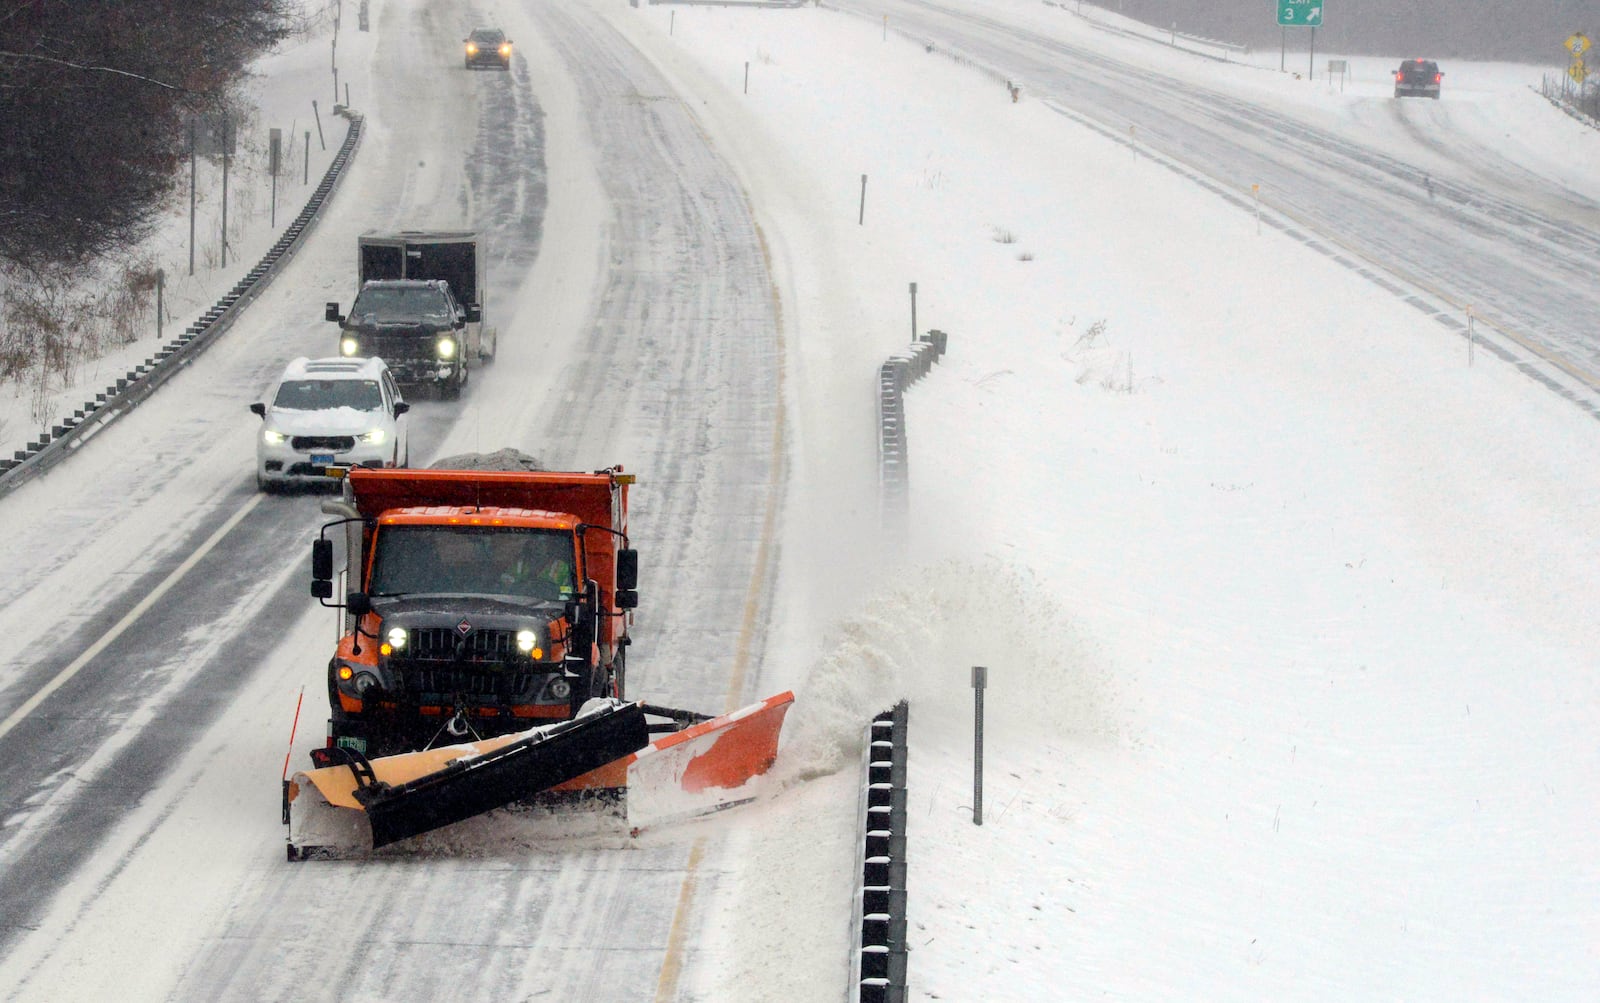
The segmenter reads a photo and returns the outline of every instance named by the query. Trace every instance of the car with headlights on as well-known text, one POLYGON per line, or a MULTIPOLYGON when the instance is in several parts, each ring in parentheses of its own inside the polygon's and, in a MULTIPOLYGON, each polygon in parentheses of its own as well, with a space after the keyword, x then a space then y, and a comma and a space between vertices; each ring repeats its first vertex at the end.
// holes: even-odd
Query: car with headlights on
POLYGON ((401 384, 432 384, 443 399, 457 399, 469 378, 469 356, 481 356, 480 308, 462 306, 447 281, 440 279, 371 280, 363 284, 347 316, 338 312, 338 303, 328 303, 325 318, 340 325, 339 354, 348 358, 375 357, 385 360, 394 379, 401 384))
POLYGON ((509 70, 512 53, 512 44, 499 29, 487 28, 477 28, 464 40, 465 48, 465 68, 470 69, 486 67, 509 70))
POLYGON ((265 401, 252 402, 249 409, 263 420, 257 440, 257 485, 262 489, 336 482, 339 469, 330 477, 329 467, 406 467, 410 463, 406 415, 411 406, 402 399, 397 383, 381 358, 341 358, 313 359, 302 357, 290 362, 265 401))

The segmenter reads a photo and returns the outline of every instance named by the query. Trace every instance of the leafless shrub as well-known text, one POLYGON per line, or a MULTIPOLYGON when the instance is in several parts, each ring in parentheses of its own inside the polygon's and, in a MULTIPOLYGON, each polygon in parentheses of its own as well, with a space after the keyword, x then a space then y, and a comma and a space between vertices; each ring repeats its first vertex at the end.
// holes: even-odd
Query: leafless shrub
POLYGON ((157 271, 147 259, 122 264, 104 276, 83 268, 8 270, 0 297, 0 381, 13 381, 29 388, 32 418, 44 426, 51 418, 48 403, 52 389, 71 383, 80 364, 100 357, 105 351, 132 343, 150 328, 157 271))
POLYGON ((1103 319, 1098 319, 1092 323, 1078 338, 1075 343, 1075 347, 1088 348, 1096 347, 1097 343, 1104 338, 1108 323, 1103 319))

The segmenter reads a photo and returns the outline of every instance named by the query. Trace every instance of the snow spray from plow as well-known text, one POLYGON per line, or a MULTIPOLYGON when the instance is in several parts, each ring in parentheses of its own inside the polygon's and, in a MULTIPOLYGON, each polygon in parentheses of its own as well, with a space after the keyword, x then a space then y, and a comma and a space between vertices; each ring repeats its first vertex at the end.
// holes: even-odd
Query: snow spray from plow
POLYGON ((712 813, 753 799, 745 784, 768 770, 776 758, 779 734, 794 694, 787 691, 718 718, 613 699, 594 700, 573 720, 486 740, 369 760, 349 749, 319 749, 313 756, 317 768, 296 773, 285 787, 285 819, 289 825, 288 860, 357 855, 550 791, 625 791, 629 824, 635 828, 712 813), (649 716, 667 718, 665 723, 650 723, 649 716), (651 732, 666 732, 652 742, 651 732))

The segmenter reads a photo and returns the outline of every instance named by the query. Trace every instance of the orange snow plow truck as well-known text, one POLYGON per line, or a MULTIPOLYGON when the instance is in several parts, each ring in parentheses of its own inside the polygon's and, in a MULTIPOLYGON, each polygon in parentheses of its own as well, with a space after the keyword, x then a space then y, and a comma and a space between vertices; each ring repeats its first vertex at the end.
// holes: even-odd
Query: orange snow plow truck
POLYGON ((324 605, 341 610, 343 631, 328 670, 329 730, 326 746, 313 751, 313 767, 284 780, 284 820, 289 826, 289 860, 374 848, 547 792, 626 792, 630 816, 640 794, 664 817, 696 814, 748 799, 736 790, 772 765, 790 692, 718 717, 631 701, 625 695, 628 631, 637 602, 638 555, 627 539, 627 493, 635 478, 616 467, 597 471, 349 469, 342 499, 323 508, 342 517, 325 525, 313 545, 311 591, 324 605), (344 530, 345 571, 335 573, 335 533, 344 530), (334 602, 336 581, 350 589, 334 602))

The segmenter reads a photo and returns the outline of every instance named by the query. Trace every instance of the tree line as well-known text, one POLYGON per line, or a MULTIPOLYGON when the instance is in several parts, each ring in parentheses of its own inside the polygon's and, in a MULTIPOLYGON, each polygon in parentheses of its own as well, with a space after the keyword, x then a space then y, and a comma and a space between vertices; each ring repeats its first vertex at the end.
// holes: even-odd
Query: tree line
POLYGON ((299 0, 0 0, 0 262, 34 271, 76 266, 135 244, 148 233, 188 154, 187 118, 218 111, 249 61, 295 30, 299 0))

